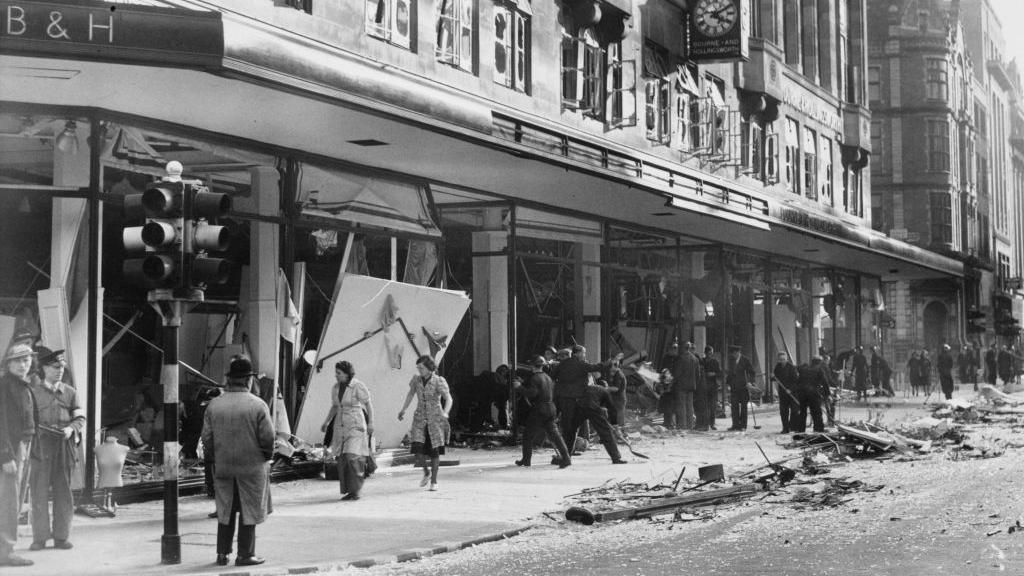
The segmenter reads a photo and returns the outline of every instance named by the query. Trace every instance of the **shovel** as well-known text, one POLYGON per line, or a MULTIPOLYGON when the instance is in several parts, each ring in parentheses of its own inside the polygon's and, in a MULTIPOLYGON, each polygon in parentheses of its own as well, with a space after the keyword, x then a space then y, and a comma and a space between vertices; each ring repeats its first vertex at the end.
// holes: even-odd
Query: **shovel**
POLYGON ((617 438, 622 441, 630 452, 636 457, 644 459, 649 459, 649 456, 639 452, 635 451, 631 446, 628 440, 625 435, 621 433, 616 429, 612 428, 615 430, 617 438))

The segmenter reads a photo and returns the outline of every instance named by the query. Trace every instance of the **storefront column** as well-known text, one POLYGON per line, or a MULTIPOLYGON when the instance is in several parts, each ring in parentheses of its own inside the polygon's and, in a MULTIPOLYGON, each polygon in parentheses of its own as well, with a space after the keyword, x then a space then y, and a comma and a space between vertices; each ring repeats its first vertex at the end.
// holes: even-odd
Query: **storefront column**
MULTIPOLYGON (((581 301, 583 345, 587 348, 588 360, 592 362, 605 359, 603 355, 601 333, 602 326, 601 309, 601 271, 599 267, 593 266, 578 266, 578 277, 582 280, 577 291, 578 297, 581 301)), ((600 261, 601 253, 601 245, 593 243, 585 243, 580 245, 579 253, 583 261, 596 262, 600 261)))
POLYGON ((505 252, 508 242, 508 233, 502 227, 502 208, 489 208, 484 210, 484 231, 472 232, 473 269, 473 297, 472 301, 474 345, 474 373, 489 370, 506 363, 509 346, 509 323, 510 319, 509 296, 509 273, 508 256, 505 252))
MULTIPOLYGON (((247 328, 251 356, 257 371, 278 381, 279 337, 279 314, 277 308, 276 288, 279 265, 279 227, 277 223, 254 221, 251 226, 249 286, 249 310, 245 311, 248 319, 247 328)), ((260 216, 277 216, 279 211, 279 173, 275 168, 263 166, 251 169, 253 210, 260 216)))
MULTIPOLYGON (((72 379, 81 405, 87 407, 87 440, 96 441, 101 425, 101 385, 102 323, 98 318, 102 305, 102 289, 94 296, 90 291, 89 266, 97 270, 103 249, 99 242, 89 245, 89 200, 80 198, 54 198, 51 232, 50 287, 38 293, 42 344, 53 349, 64 349, 72 379), (77 287, 83 287, 80 301, 72 302, 77 287), (95 297, 94 314, 97 318, 90 318, 90 303, 95 297), (90 375, 90 363, 94 368, 95 374, 90 375)), ((67 153, 54 145, 54 186, 70 188, 87 188, 100 182, 99 166, 92 166, 91 123, 83 122, 78 124, 76 132, 79 145, 76 154, 67 153)), ((77 468, 72 481, 72 488, 93 487, 84 477, 85 467, 77 468)), ((92 459, 92 449, 86 441, 86 457, 92 459)), ((99 220, 101 213, 98 207, 91 211, 99 220)), ((91 494, 84 497, 90 501, 91 494)))
MULTIPOLYGON (((775 353, 774 348, 774 334, 775 330, 773 318, 773 311, 775 304, 773 288, 772 262, 767 258, 764 262, 764 282, 765 286, 762 297, 764 317, 764 362, 763 367, 766 374, 766 382, 772 382, 771 376, 774 366, 775 353)), ((771 403, 773 395, 773 386, 765 385, 766 394, 765 401, 771 403)))

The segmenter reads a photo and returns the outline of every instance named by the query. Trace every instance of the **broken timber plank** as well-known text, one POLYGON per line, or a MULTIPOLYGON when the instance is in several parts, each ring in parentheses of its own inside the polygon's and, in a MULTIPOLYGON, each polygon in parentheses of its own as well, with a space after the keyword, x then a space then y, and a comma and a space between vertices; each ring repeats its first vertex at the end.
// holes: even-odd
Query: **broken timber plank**
POLYGON ((874 433, 837 423, 837 429, 844 434, 857 438, 886 450, 893 447, 896 442, 878 435, 874 433))
POLYGON ((748 497, 762 490, 761 485, 754 483, 750 483, 683 496, 657 499, 647 504, 629 508, 600 512, 594 512, 581 507, 570 507, 566 512, 566 519, 590 525, 596 522, 603 522, 615 520, 643 517, 667 512, 677 508, 686 506, 691 507, 713 504, 717 501, 748 497))

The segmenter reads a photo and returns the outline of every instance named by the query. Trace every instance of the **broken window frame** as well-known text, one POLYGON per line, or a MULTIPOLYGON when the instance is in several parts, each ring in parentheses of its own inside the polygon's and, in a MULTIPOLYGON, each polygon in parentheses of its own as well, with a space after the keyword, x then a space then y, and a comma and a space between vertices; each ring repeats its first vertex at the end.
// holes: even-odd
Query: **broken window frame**
POLYGON ((786 191, 797 195, 801 195, 801 186, 800 171, 801 167, 800 144, 799 136, 800 132, 799 125, 795 119, 787 117, 786 122, 784 161, 785 162, 784 173, 786 191))
POLYGON ((834 206, 834 156, 833 143, 832 139, 822 135, 819 141, 820 150, 819 159, 821 170, 819 184, 820 194, 819 199, 828 206, 834 206))
POLYGON ((581 111, 588 115, 600 118, 603 104, 603 73, 604 49, 600 47, 590 29, 583 29, 576 35, 563 31, 562 46, 562 108, 581 111))
MULTIPOLYGON (((764 149, 765 153, 764 181, 766 185, 774 185, 780 183, 780 152, 779 148, 780 142, 779 134, 770 127, 766 129, 764 149)), ((775 126, 773 122, 771 126, 775 126)))
POLYGON ((816 131, 806 126, 803 130, 804 141, 803 142, 801 159, 803 168, 803 186, 807 199, 818 200, 818 191, 817 184, 819 167, 818 164, 818 137, 816 131))
POLYGON ((474 0, 438 0, 436 17, 435 38, 435 57, 441 62, 471 73, 473 72, 473 65, 475 38, 475 17, 474 0), (450 48, 448 48, 446 40, 450 40, 450 48))
POLYGON ((607 58, 605 73, 606 99, 605 106, 606 116, 605 121, 607 129, 613 129, 637 125, 636 86, 636 61, 622 59, 622 47, 620 42, 614 42, 609 44, 605 54, 607 58))
POLYGON ((529 31, 530 21, 529 15, 522 11, 517 3, 513 2, 498 1, 494 3, 495 60, 492 75, 494 82, 516 91, 527 93, 529 82, 530 53, 528 44, 530 37, 529 31), (499 15, 504 15, 506 20, 505 35, 500 38, 497 34, 497 20, 499 15), (499 45, 505 50, 505 71, 501 73, 498 65, 499 45))
POLYGON ((365 5, 364 31, 370 36, 378 38, 396 46, 408 49, 412 48, 412 35, 415 5, 408 0, 366 0, 365 5), (407 17, 405 23, 406 29, 404 33, 397 15, 401 6, 406 6, 407 17))
POLYGON ((741 141, 739 150, 742 160, 740 164, 743 168, 744 173, 759 180, 763 179, 765 167, 765 130, 760 119, 756 114, 752 114, 747 120, 740 122, 741 141))

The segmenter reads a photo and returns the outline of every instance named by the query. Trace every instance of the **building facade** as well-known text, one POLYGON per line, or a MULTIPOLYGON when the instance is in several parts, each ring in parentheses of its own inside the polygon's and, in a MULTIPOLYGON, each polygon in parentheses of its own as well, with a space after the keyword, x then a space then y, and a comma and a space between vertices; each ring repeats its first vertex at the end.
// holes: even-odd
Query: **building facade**
MULTIPOLYGON (((297 435, 315 443, 321 422, 305 414, 321 361, 349 344, 324 339, 334 318, 356 313, 362 304, 344 298, 346 275, 463 292, 473 299, 469 313, 449 334, 414 325, 357 357, 394 371, 368 382, 380 413, 396 412, 405 394, 413 351, 443 356, 442 371, 457 388, 482 371, 515 364, 546 347, 585 344, 592 360, 618 353, 659 358, 672 339, 743 349, 765 372, 776 350, 789 350, 799 363, 822 349, 838 352, 877 341, 889 328, 882 293, 891 282, 960 281, 964 263, 871 229, 871 118, 868 112, 867 1, 729 1, 734 14, 697 23, 701 2, 556 1, 382 0, 300 3, 242 0, 60 3, 30 0, 5 3, 0 65, 17 72, 0 85, 0 183, 7 192, 2 260, 18 265, 3 290, 5 323, 36 332, 50 346, 68 347, 95 428, 138 428, 141 408, 159 397, 160 326, 143 290, 122 281, 123 198, 162 176, 165 162, 181 161, 185 174, 233 197, 233 276, 185 316, 181 357, 188 380, 218 379, 230 354, 247 353, 267 379, 279 385, 297 435), (741 32, 745 53, 697 63, 689 27, 711 35, 741 32), (45 25, 55 10, 67 25, 58 30, 45 25)), ((377 432, 397 446, 404 427, 383 416, 377 432)), ((414 300, 397 303, 397 315, 421 311, 414 300)))

